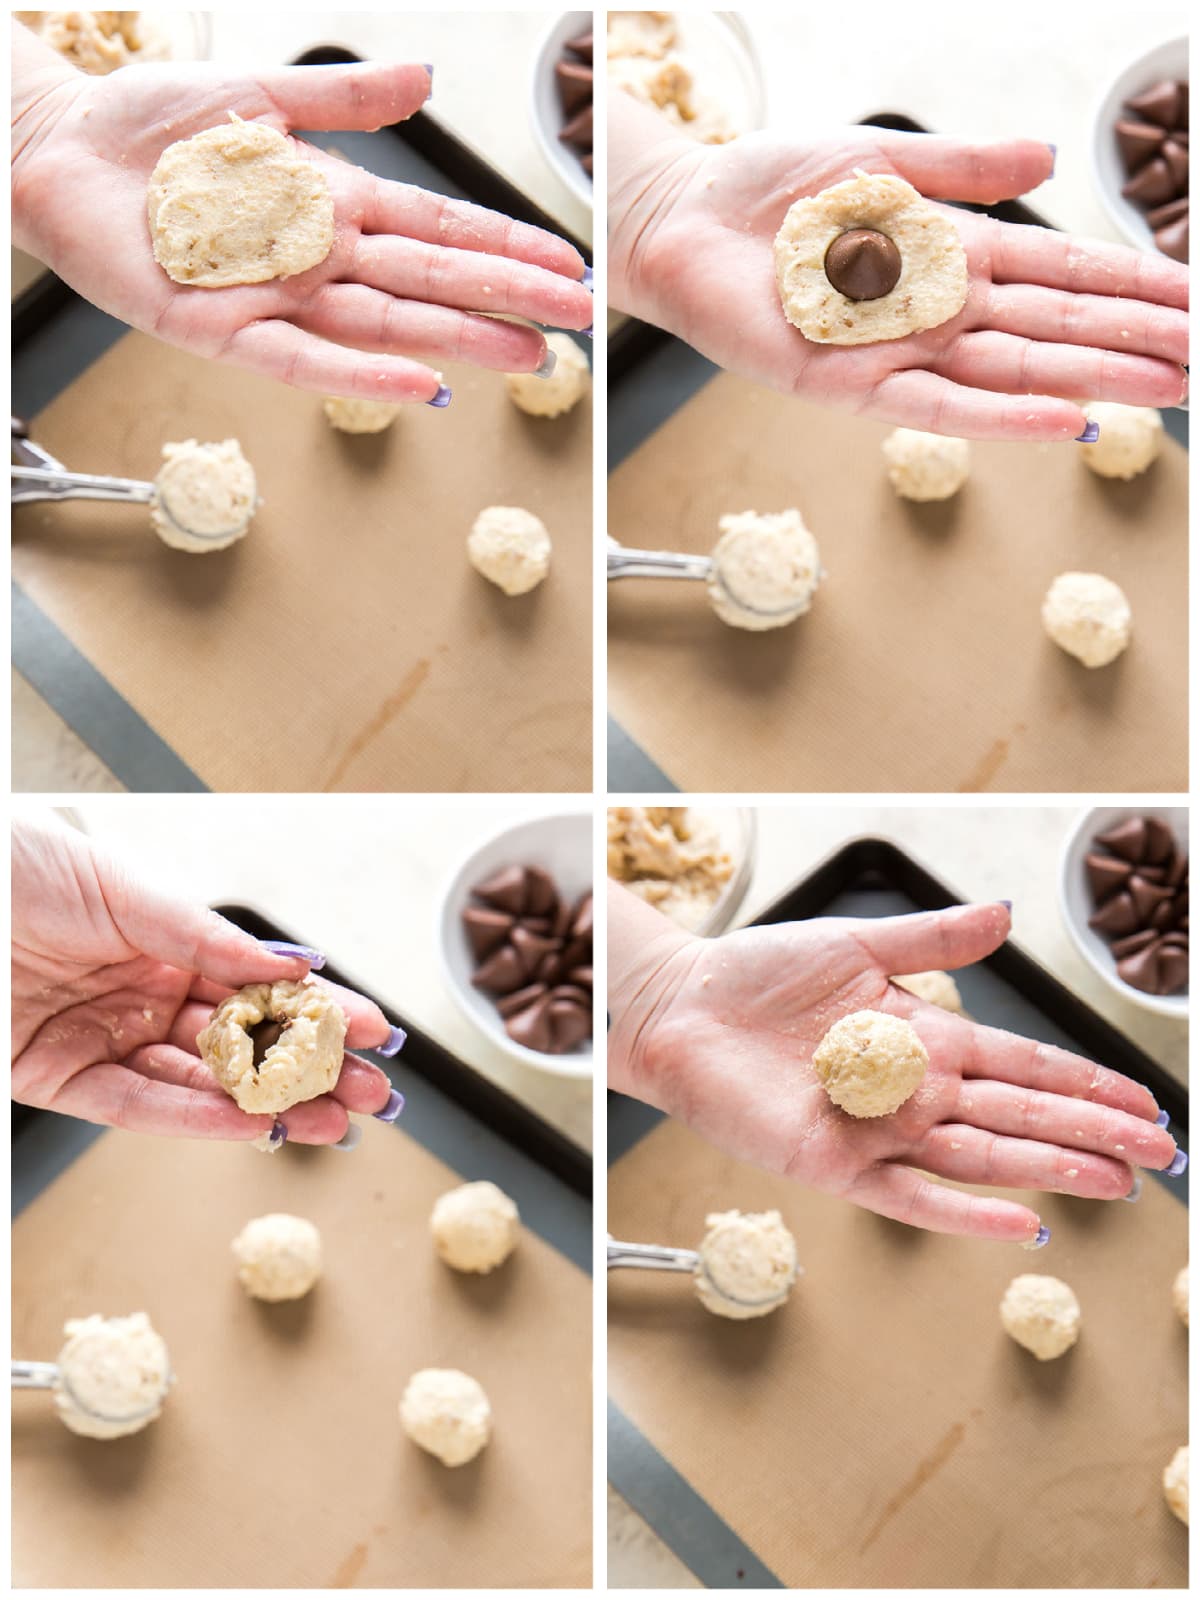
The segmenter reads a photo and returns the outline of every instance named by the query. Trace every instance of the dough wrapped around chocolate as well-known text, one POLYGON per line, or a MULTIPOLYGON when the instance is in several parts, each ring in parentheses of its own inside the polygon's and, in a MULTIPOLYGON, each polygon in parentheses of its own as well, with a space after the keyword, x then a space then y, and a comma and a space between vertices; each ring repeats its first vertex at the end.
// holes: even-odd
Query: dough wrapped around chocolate
POLYGON ((342 1070, 347 1019, 328 990, 308 979, 248 985, 222 1002, 196 1040, 203 1060, 219 1083, 245 1113, 275 1114, 333 1089, 342 1070))

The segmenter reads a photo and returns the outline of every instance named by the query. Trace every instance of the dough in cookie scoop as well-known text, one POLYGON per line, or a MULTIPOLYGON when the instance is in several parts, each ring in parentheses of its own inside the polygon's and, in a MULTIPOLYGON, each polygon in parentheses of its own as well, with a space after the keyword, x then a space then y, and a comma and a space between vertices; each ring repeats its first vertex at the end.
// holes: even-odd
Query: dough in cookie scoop
POLYGON ((565 334, 552 332, 546 335, 546 346, 556 359, 553 369, 547 377, 541 378, 531 373, 510 374, 506 376, 507 391, 514 404, 522 411, 533 416, 554 418, 572 410, 589 390, 591 378, 587 358, 576 342, 565 334))
POLYGON ((314 1285, 322 1272, 320 1231, 307 1219, 287 1213, 270 1213, 249 1220, 233 1241, 231 1246, 241 1284, 252 1297, 271 1302, 302 1298, 314 1285))
POLYGON ((248 985, 222 1002, 197 1040, 202 1058, 221 1086, 247 1114, 278 1113, 332 1089, 342 1069, 347 1019, 329 992, 309 979, 299 983, 283 980, 270 984, 248 985))
POLYGON ((484 1389, 472 1376, 455 1369, 425 1369, 416 1373, 407 1385, 400 1404, 400 1419, 405 1432, 421 1447, 450 1467, 463 1465, 475 1457, 490 1440, 492 1415, 490 1405, 484 1389))
POLYGON ((327 179, 316 162, 305 158, 287 138, 262 122, 244 122, 231 113, 229 121, 167 146, 153 171, 148 188, 148 217, 155 259, 174 282, 207 288, 258 283, 300 274, 326 259, 334 242, 334 206, 327 179))
POLYGON ((840 1019, 826 1032, 813 1055, 813 1067, 832 1101, 849 1114, 861 1119, 892 1114, 909 1099, 923 1079, 929 1065, 929 1058, 917 1031, 905 1019, 865 1009, 840 1019))
POLYGON ((550 536, 540 519, 523 508, 493 506, 483 509, 474 523, 467 542, 469 561, 477 571, 509 596, 521 595, 533 589, 543 581, 549 571, 551 552, 550 536))
POLYGON ((1011 1281, 1001 1301, 1000 1318, 1005 1331, 1018 1343, 1042 1361, 1059 1357, 1077 1342, 1081 1321, 1081 1310, 1074 1292, 1061 1280, 1050 1275, 1022 1274, 1011 1281))
POLYGON ((151 1324, 146 1312, 136 1312, 129 1316, 106 1318, 97 1314, 65 1323, 66 1342, 58 1357, 58 1379, 53 1393, 60 1420, 73 1432, 97 1439, 112 1439, 139 1431, 159 1416, 172 1379, 166 1344, 151 1324))
POLYGON ((195 439, 163 445, 164 464, 155 480, 156 497, 150 508, 151 523, 162 540, 173 548, 200 555, 226 549, 246 534, 258 502, 255 474, 235 439, 201 445, 195 439))
POLYGON ((1089 668, 1099 668, 1112 662, 1124 651, 1130 641, 1132 626, 1132 612, 1126 596, 1117 584, 1100 574, 1069 572, 1057 576, 1044 598, 1041 614, 1044 628, 1050 639, 1089 668))
POLYGON ((1089 420, 1099 424, 1099 436, 1095 441, 1081 445, 1081 456, 1087 466, 1100 477, 1131 480, 1148 469, 1161 452, 1164 430, 1160 412, 1153 408, 1131 406, 1113 402, 1088 402, 1082 409, 1089 420))
POLYGON ((520 1227, 517 1205, 496 1185, 487 1180, 462 1185, 439 1196, 431 1214, 431 1230, 438 1256, 451 1267, 463 1272, 488 1273, 508 1258, 518 1242, 520 1227))
POLYGON ((706 1217, 706 1233, 699 1249, 699 1260, 695 1272, 696 1293, 704 1306, 714 1314, 736 1320, 761 1317, 785 1303, 799 1273, 795 1241, 778 1211, 747 1215, 734 1210, 706 1217))
POLYGON ((905 428, 897 428, 885 439, 882 447, 890 481, 898 496, 916 502, 942 501, 951 497, 964 485, 969 474, 970 454, 967 440, 905 428))
POLYGON ((785 316, 809 341, 853 345, 896 339, 940 325, 961 312, 969 291, 966 255, 952 219, 900 177, 856 171, 852 178, 791 205, 775 240, 776 277, 785 316), (834 246, 834 262, 860 240, 864 248, 858 258, 842 263, 839 271, 827 259, 834 246), (843 293, 829 277, 829 271, 851 293, 843 293), (847 245, 838 243, 853 234, 847 245))
POLYGON ((719 521, 720 537, 712 553, 713 566, 707 584, 710 602, 718 617, 728 625, 751 631, 763 631, 791 624, 809 610, 823 574, 817 542, 795 508, 776 513, 745 512, 723 516, 719 521))

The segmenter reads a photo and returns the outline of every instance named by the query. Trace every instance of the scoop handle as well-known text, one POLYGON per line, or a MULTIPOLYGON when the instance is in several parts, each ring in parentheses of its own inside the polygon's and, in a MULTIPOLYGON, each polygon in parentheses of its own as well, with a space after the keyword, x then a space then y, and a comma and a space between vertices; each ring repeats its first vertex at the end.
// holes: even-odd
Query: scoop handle
POLYGON ((58 1379, 58 1368, 56 1363, 22 1361, 13 1359, 12 1364, 12 1389, 50 1389, 55 1387, 58 1379))
POLYGON ((694 1273, 699 1261, 698 1251, 680 1248, 619 1242, 609 1236, 607 1244, 607 1269, 632 1268, 694 1273))

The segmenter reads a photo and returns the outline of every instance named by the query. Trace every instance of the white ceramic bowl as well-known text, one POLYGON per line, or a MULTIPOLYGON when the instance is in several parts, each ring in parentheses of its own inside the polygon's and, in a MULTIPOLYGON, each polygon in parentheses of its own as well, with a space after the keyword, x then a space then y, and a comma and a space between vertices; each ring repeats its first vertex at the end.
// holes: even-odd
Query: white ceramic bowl
POLYGON ((462 913, 468 904, 472 887, 499 869, 514 864, 539 865, 552 875, 565 898, 576 899, 592 886, 593 843, 591 813, 581 810, 548 816, 538 814, 478 841, 455 871, 440 899, 436 927, 444 981, 463 1012, 492 1042, 511 1056, 548 1073, 577 1078, 590 1077, 593 1067, 592 1040, 566 1055, 552 1055, 534 1051, 510 1039, 492 999, 470 983, 476 965, 462 926, 462 913))
POLYGON ((531 85, 531 117, 535 138, 545 159, 580 202, 590 208, 593 201, 593 184, 573 147, 564 144, 559 137, 565 121, 555 78, 555 65, 563 56, 566 41, 589 31, 593 25, 593 13, 584 11, 563 13, 549 27, 535 56, 531 85))
POLYGON ((1127 179, 1112 130, 1125 101, 1149 88, 1162 79, 1186 80, 1189 74, 1187 38, 1179 37, 1162 43, 1135 60, 1118 75, 1101 99, 1093 119, 1092 142, 1093 181, 1111 220, 1130 243, 1141 248, 1156 250, 1153 236, 1143 213, 1120 193, 1127 179))
POLYGON ((1067 839, 1060 859, 1059 882, 1059 904, 1064 923, 1081 956, 1113 990, 1144 1009, 1186 1020, 1189 1004, 1188 992, 1165 996, 1150 995, 1128 985, 1118 975, 1108 942, 1087 925, 1094 909, 1083 863, 1094 836, 1128 817, 1139 815, 1156 816, 1168 824, 1186 849, 1189 837, 1187 807, 1150 807, 1101 807, 1082 812, 1067 839))

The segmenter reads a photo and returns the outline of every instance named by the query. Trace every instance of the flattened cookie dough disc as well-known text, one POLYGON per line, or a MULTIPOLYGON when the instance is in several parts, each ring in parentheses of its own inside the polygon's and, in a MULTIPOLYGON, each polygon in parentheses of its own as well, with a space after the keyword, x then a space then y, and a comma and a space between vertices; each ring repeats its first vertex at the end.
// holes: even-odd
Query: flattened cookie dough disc
POLYGON ((285 136, 260 122, 244 122, 231 114, 230 121, 167 146, 153 171, 148 188, 148 217, 155 259, 173 281, 194 286, 214 288, 286 278, 313 268, 328 256, 334 241, 334 210, 328 182, 316 163, 301 156, 285 136))
POLYGON ((193 439, 163 445, 164 464, 155 480, 156 498, 150 509, 151 523, 161 539, 172 548, 201 555, 228 548, 246 534, 258 502, 255 474, 235 439, 203 444, 193 439))
POLYGON ((962 310, 969 292, 966 255, 952 220, 901 178, 857 171, 852 178, 812 196, 798 199, 789 210, 775 240, 776 276, 784 313, 807 339, 820 343, 854 345, 896 339, 941 325, 962 310), (893 289, 874 298, 853 298, 834 287, 827 272, 827 255, 843 234, 865 232, 890 240, 900 254, 900 273, 893 289))
POLYGON ((284 980, 271 984, 248 985, 222 1002, 197 1040, 202 1058, 222 1087, 247 1114, 277 1113, 331 1090, 342 1068, 347 1019, 328 991, 308 980, 298 983, 284 980))

